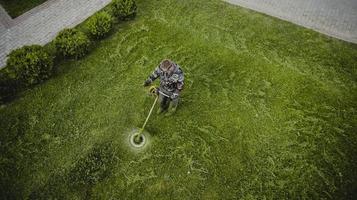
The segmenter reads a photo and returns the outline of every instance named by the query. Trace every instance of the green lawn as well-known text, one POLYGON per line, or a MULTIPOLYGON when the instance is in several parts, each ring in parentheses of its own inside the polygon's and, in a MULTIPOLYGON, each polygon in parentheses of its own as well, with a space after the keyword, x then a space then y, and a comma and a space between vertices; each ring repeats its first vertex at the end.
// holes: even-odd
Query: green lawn
POLYGON ((0 157, 2 198, 31 199, 128 199, 326 199, 352 199, 356 197, 357 185, 357 79, 357 46, 346 43, 289 23, 215 0, 158 0, 152 1, 138 0, 138 18, 121 25, 119 30, 98 44, 88 56, 79 61, 68 61, 59 65, 57 75, 45 83, 27 91, 10 104, 2 106, 0 113, 0 157), (154 99, 146 94, 142 84, 162 58, 171 58, 183 67, 186 77, 186 84, 181 103, 176 116, 168 117, 153 115, 147 126, 147 131, 152 135, 149 148, 142 152, 134 152, 127 146, 127 135, 131 129, 141 126, 154 99))
POLYGON ((43 3, 48 0, 0 0, 0 3, 12 18, 15 18, 19 16, 29 10, 43 3))

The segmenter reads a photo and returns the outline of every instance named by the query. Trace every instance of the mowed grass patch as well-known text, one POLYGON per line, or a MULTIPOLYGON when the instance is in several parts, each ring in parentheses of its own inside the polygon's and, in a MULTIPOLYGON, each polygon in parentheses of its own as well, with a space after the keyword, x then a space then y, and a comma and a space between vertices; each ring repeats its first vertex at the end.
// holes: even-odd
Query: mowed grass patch
POLYGON ((161 0, 157 1, 138 1, 139 12, 135 20, 124 23, 117 32, 97 44, 91 54, 79 61, 68 61, 60 65, 56 76, 45 83, 23 93, 19 99, 1 108, 1 169, 3 196, 20 198, 47 199, 53 197, 65 199, 266 199, 316 198, 337 199, 354 198, 357 178, 356 149, 356 91, 357 47, 322 35, 286 22, 224 3, 220 1, 186 0, 181 1, 161 0), (185 87, 177 114, 171 117, 153 115, 146 128, 152 137, 150 148, 137 154, 127 147, 125 139, 132 128, 141 126, 154 100, 142 86, 143 82, 162 58, 171 58, 182 66, 186 76, 185 87))

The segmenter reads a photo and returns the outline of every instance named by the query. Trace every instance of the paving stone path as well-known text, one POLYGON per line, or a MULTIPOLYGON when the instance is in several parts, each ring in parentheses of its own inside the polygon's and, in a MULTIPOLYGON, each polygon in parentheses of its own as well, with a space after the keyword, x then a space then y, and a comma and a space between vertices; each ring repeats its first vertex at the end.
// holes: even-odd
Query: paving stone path
MULTIPOLYGON (((52 40, 58 32, 67 27, 72 27, 78 24, 94 13, 108 4, 112 0, 49 0, 41 5, 14 19, 10 18, 4 9, 0 5, 0 68, 4 67, 6 60, 6 56, 12 50, 20 47, 24 45, 37 44, 43 45, 52 40)), ((235 4, 261 12, 310 28, 330 36, 354 43, 357 43, 357 0, 225 0, 228 2, 235 4)))
POLYGON ((38 44, 43 45, 52 40, 58 32, 65 28, 72 27, 80 23, 97 11, 107 5, 112 0, 49 0, 15 19, 11 19, 3 8, 0 5, 0 68, 4 67, 6 60, 6 55, 14 49, 18 48, 24 45, 38 44))
POLYGON ((260 12, 306 27, 327 35, 341 39, 353 43, 357 43, 357 0, 225 0, 225 1, 260 12))

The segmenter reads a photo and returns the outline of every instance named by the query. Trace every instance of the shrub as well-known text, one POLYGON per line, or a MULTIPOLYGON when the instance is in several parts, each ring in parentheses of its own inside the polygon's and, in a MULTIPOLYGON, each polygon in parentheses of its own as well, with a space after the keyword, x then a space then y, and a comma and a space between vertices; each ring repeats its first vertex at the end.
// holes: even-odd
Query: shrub
POLYGON ((43 46, 36 45, 29 46, 25 46, 21 48, 12 51, 8 56, 6 68, 3 72, 3 77, 5 83, 10 83, 19 82, 25 85, 30 85, 38 83, 43 81, 49 78, 52 73, 53 67, 53 57, 47 53, 43 46))
POLYGON ((136 14, 137 8, 136 4, 134 0, 113 0, 111 4, 111 8, 114 15, 119 18, 122 19, 126 19, 132 17, 134 17, 136 14))
POLYGON ((0 104, 5 103, 7 99, 15 94, 17 89, 18 89, 18 83, 15 79, 11 79, 9 76, 8 70, 5 68, 0 70, 0 104))
POLYGON ((57 36, 54 41, 54 46, 55 44, 56 51, 65 57, 71 57, 77 59, 82 57, 88 52, 88 48, 90 43, 90 41, 86 35, 82 32, 76 29, 63 29, 57 36))
POLYGON ((113 18, 106 12, 100 12, 91 17, 86 24, 86 28, 93 37, 97 38, 101 38, 103 37, 112 29, 113 25, 113 18))

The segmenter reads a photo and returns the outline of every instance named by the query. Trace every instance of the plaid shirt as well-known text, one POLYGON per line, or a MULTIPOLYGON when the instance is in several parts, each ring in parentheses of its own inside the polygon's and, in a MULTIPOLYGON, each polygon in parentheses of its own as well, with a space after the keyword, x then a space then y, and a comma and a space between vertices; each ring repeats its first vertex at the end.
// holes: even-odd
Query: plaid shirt
POLYGON ((150 80, 152 82, 158 78, 159 76, 160 78, 160 90, 165 93, 169 95, 170 95, 175 92, 176 93, 177 93, 183 89, 184 81, 184 74, 179 65, 174 63, 175 68, 174 71, 171 76, 167 76, 160 68, 160 66, 156 67, 156 68, 149 77, 148 80, 150 80))

